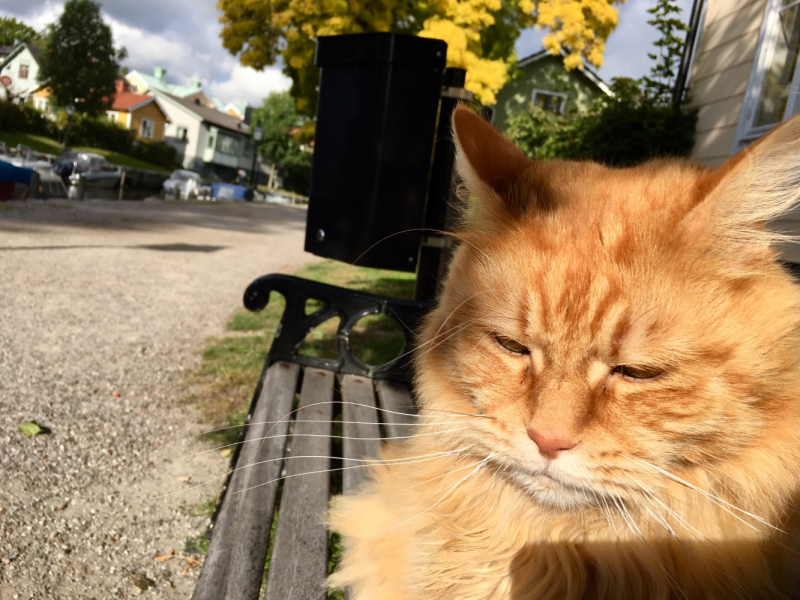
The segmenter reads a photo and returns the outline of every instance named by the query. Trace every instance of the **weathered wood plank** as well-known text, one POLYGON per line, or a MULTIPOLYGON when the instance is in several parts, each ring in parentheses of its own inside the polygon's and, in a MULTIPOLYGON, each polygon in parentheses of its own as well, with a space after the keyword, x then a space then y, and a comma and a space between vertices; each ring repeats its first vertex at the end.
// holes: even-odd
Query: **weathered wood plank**
POLYGON ((266 600, 324 600, 326 593, 323 588, 327 570, 328 535, 324 520, 329 498, 329 474, 326 470, 330 469, 332 404, 335 376, 333 372, 310 367, 305 370, 300 402, 292 435, 288 457, 313 456, 325 458, 288 458, 285 481, 280 504, 280 511, 266 590, 266 600))
MULTIPOLYGON (((377 458, 379 454, 380 436, 373 384, 371 379, 349 374, 342 377, 342 386, 343 454, 346 459, 377 458)), ((363 468, 346 468, 363 464, 355 460, 345 460, 343 474, 343 490, 345 494, 353 493, 361 482, 366 478, 367 470, 363 468)))
POLYGON ((256 404, 227 494, 213 531, 211 543, 192 600, 253 600, 259 596, 277 489, 277 482, 260 485, 278 478, 282 464, 280 460, 266 463, 261 461, 283 457, 289 420, 285 419, 274 425, 266 422, 281 420, 291 412, 299 374, 299 365, 279 361, 268 369, 259 399, 256 404), (271 439, 260 439, 268 435, 271 439))
POLYGON ((385 410, 380 414, 385 424, 388 437, 399 437, 406 436, 412 433, 412 428, 408 425, 416 423, 416 408, 409 389, 404 383, 382 380, 377 382, 377 390, 381 408, 385 410))

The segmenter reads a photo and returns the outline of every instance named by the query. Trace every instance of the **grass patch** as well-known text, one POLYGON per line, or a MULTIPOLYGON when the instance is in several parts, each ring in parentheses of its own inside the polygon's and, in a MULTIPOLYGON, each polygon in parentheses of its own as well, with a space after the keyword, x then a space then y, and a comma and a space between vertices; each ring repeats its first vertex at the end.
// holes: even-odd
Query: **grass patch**
MULTIPOLYGON (((57 155, 61 155, 61 144, 57 141, 44 136, 13 132, 5 132, 0 135, 0 140, 6 143, 7 147, 12 148, 19 144, 28 145, 33 151, 57 155)), ((102 155, 111 163, 122 166, 168 172, 172 172, 162 167, 116 152, 92 147, 76 146, 70 149, 90 152, 102 155)))

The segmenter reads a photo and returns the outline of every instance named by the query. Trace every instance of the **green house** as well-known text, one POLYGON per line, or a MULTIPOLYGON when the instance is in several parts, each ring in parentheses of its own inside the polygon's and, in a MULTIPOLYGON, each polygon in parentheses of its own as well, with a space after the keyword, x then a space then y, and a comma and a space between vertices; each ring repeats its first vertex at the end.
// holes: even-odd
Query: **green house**
POLYGON ((589 67, 568 71, 564 68, 562 57, 553 55, 544 50, 520 60, 517 64, 517 71, 497 94, 497 103, 494 109, 494 125, 501 130, 505 130, 510 116, 527 108, 532 103, 552 112, 560 113, 574 106, 581 110, 586 110, 594 99, 603 94, 612 95, 608 87, 589 67))

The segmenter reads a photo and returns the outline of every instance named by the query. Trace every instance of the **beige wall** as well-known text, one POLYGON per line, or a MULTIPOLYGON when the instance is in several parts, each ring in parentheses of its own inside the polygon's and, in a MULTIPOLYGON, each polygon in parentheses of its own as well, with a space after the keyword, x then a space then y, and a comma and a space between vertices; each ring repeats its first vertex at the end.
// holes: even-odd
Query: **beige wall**
POLYGON ((691 105, 699 109, 697 128, 692 156, 709 165, 719 165, 730 156, 749 79, 755 57, 758 38, 767 0, 709 0, 703 32, 697 52, 691 80, 690 95, 691 105))
POLYGON ((147 118, 154 121, 154 134, 151 139, 154 141, 159 141, 163 139, 164 129, 166 120, 164 114, 158 106, 154 101, 134 111, 132 115, 130 128, 136 132, 136 139, 142 139, 139 137, 141 118, 147 118))

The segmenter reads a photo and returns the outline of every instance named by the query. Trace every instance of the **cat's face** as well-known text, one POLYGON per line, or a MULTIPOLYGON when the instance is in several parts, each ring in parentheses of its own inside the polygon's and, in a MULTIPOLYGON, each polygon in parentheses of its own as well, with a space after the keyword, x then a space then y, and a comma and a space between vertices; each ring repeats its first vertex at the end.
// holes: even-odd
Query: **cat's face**
POLYGON ((766 214, 741 209, 754 168, 750 160, 713 172, 680 162, 652 163, 625 171, 578 163, 533 164, 473 114, 459 109, 454 124, 459 143, 460 168, 474 202, 438 308, 425 330, 419 356, 421 393, 426 407, 478 415, 466 429, 451 433, 453 444, 490 459, 542 503, 564 507, 594 503, 610 497, 642 496, 642 489, 655 491, 674 476, 689 479, 776 443, 797 444, 783 424, 797 413, 799 294, 791 278, 778 266, 762 223, 766 214))

